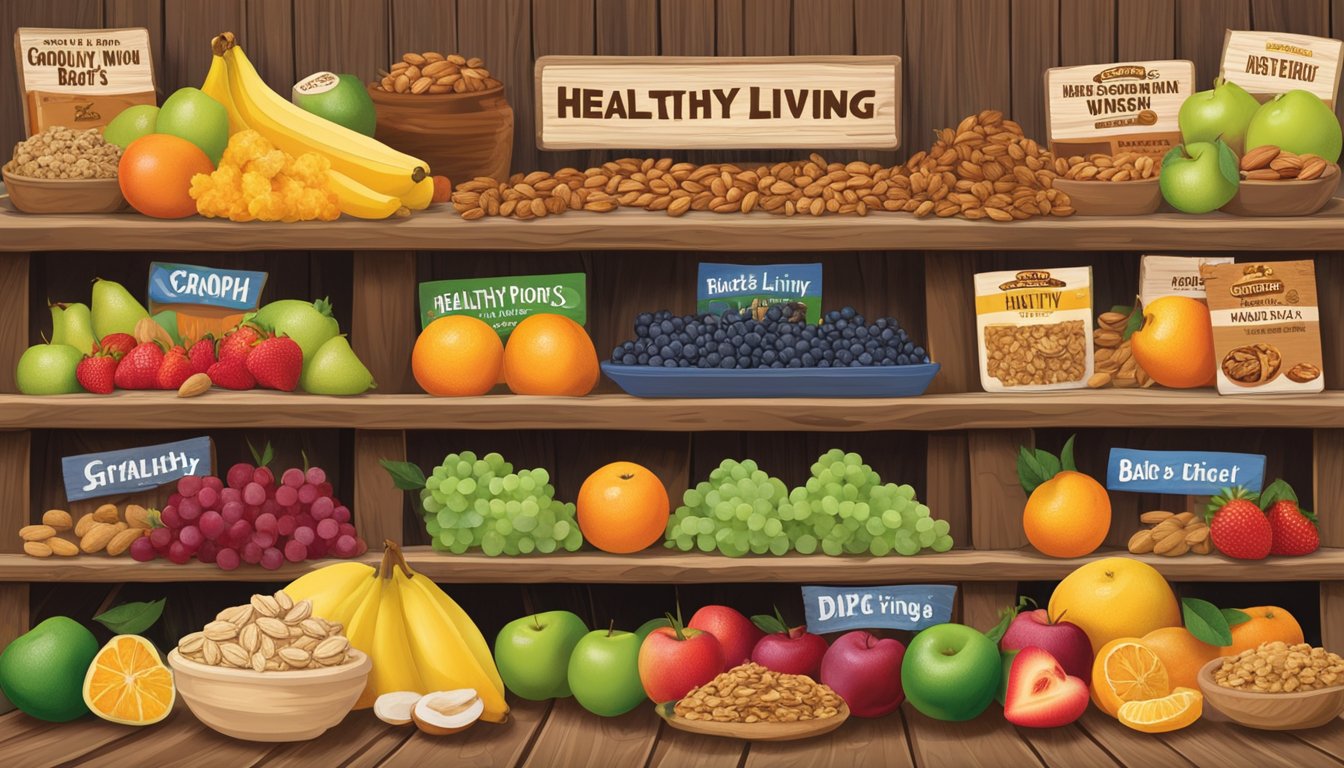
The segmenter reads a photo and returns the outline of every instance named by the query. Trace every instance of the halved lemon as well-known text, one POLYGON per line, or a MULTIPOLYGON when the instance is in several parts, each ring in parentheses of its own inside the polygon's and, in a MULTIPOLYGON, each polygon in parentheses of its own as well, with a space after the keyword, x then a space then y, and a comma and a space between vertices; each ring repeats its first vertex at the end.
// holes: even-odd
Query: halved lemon
POLYGON ((1142 644, 1138 638, 1119 638, 1108 643, 1101 648, 1094 662, 1092 678, 1094 702, 1104 711, 1114 717, 1124 703, 1162 698, 1171 692, 1169 680, 1165 666, 1157 654, 1142 644))
POLYGON ((1146 733, 1161 733, 1173 731, 1189 726, 1202 716, 1203 693, 1193 689, 1179 686, 1175 691, 1164 697, 1142 701, 1129 701, 1120 706, 1118 713, 1118 720, 1129 728, 1146 733))
POLYGON ((164 665, 156 648, 147 640, 137 635, 118 635, 110 640, 98 653, 87 671, 83 686, 83 699, 91 711, 105 720, 126 725, 147 725, 161 721, 172 711, 175 700, 175 688, 171 670, 164 665))

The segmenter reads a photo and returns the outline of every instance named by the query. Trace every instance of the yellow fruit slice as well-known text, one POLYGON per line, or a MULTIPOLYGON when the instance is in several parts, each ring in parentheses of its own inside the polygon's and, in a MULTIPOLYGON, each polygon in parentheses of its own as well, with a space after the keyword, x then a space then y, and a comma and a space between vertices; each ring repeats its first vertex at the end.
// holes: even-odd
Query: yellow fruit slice
POLYGON ((1110 642, 1101 648, 1094 662, 1092 679, 1094 700, 1101 709, 1114 717, 1124 703, 1142 701, 1160 698, 1170 693, 1170 684, 1165 666, 1158 655, 1142 644, 1138 638, 1120 638, 1110 642))
POLYGON ((158 652, 150 642, 137 635, 118 635, 108 642, 98 653, 87 671, 83 686, 83 698, 90 710, 103 719, 125 725, 146 725, 160 722, 172 711, 175 700, 175 688, 171 670, 163 664, 158 652))
POLYGON ((1167 696, 1149 700, 1127 702, 1120 706, 1117 716, 1120 722, 1130 728, 1145 733, 1163 733, 1181 729, 1192 724, 1202 716, 1203 694, 1191 688, 1180 687, 1167 696))

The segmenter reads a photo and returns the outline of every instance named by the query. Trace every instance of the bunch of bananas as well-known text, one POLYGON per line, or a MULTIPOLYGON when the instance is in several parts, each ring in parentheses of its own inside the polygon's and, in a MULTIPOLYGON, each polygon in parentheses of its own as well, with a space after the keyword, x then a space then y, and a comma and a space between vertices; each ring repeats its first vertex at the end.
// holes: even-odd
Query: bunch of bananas
POLYGON ((373 665, 366 688, 354 708, 370 708, 380 694, 409 690, 421 694, 466 688, 474 689, 484 705, 483 720, 503 723, 508 712, 503 684, 486 640, 461 607, 428 578, 411 570, 396 544, 388 540, 380 568, 357 562, 339 562, 300 577, 284 589, 295 601, 311 600, 313 614, 345 625, 350 644, 369 655, 373 665))
POLYGON ((303 110, 272 90, 258 73, 231 32, 223 32, 212 40, 213 61, 200 90, 224 105, 228 113, 231 134, 248 129, 255 130, 276 147, 294 157, 311 152, 327 158, 332 165, 328 173, 328 186, 336 195, 341 213, 360 218, 382 219, 426 208, 432 200, 434 185, 426 163, 371 138, 303 110))

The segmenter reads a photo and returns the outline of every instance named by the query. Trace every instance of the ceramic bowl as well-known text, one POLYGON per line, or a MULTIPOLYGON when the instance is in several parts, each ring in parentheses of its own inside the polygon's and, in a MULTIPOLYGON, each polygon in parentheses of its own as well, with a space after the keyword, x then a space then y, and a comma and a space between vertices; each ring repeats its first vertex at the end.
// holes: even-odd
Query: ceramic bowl
POLYGON ((1326 725, 1344 713, 1344 685, 1304 692, 1286 693, 1253 693, 1222 687, 1215 682, 1214 673, 1222 664, 1222 658, 1207 663, 1198 673, 1198 683, 1207 703, 1235 722, 1244 726, 1264 730, 1304 730, 1326 725))
POLYGON ((282 742, 313 739, 339 723, 346 717, 364 689, 372 663, 366 654, 352 649, 347 664, 314 670, 257 672, 253 670, 209 666, 183 658, 175 649, 168 656, 179 696, 202 723, 227 736, 249 741, 282 742))
POLYGON ((1052 186, 1068 195, 1077 215, 1100 216, 1131 216, 1152 214, 1158 210, 1162 202, 1162 196, 1157 177, 1147 179, 1118 182, 1096 181, 1081 181, 1059 178, 1053 181, 1052 186))
POLYGON ((38 214, 110 213, 126 210, 127 206, 116 178, 108 179, 39 179, 16 175, 4 170, 2 174, 5 187, 15 208, 25 213, 38 214))
POLYGON ((1325 206, 1334 194, 1340 183, 1341 175, 1338 164, 1328 168, 1328 175, 1306 181, 1292 180, 1277 181, 1245 180, 1240 182, 1236 196, 1220 210, 1239 216, 1301 216, 1313 214, 1325 206))

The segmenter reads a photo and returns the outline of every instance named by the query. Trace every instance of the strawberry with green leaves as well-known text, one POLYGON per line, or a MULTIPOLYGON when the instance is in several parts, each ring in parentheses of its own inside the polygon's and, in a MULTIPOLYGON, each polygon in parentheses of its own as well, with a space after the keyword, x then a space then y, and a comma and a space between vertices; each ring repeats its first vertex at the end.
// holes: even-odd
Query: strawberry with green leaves
POLYGON ((1315 515, 1308 511, 1300 509, 1299 500, 1291 486, 1281 478, 1269 485, 1261 495, 1260 500, 1272 530, 1273 538, 1270 555, 1297 556, 1309 554, 1320 548, 1320 538, 1315 515))
POLYGON ((1263 559, 1269 555, 1273 544, 1273 533, 1269 520, 1258 505, 1258 495, 1237 485, 1231 488, 1225 488, 1209 502, 1206 517, 1209 522, 1210 536, 1215 547, 1230 558, 1252 560, 1263 559))

